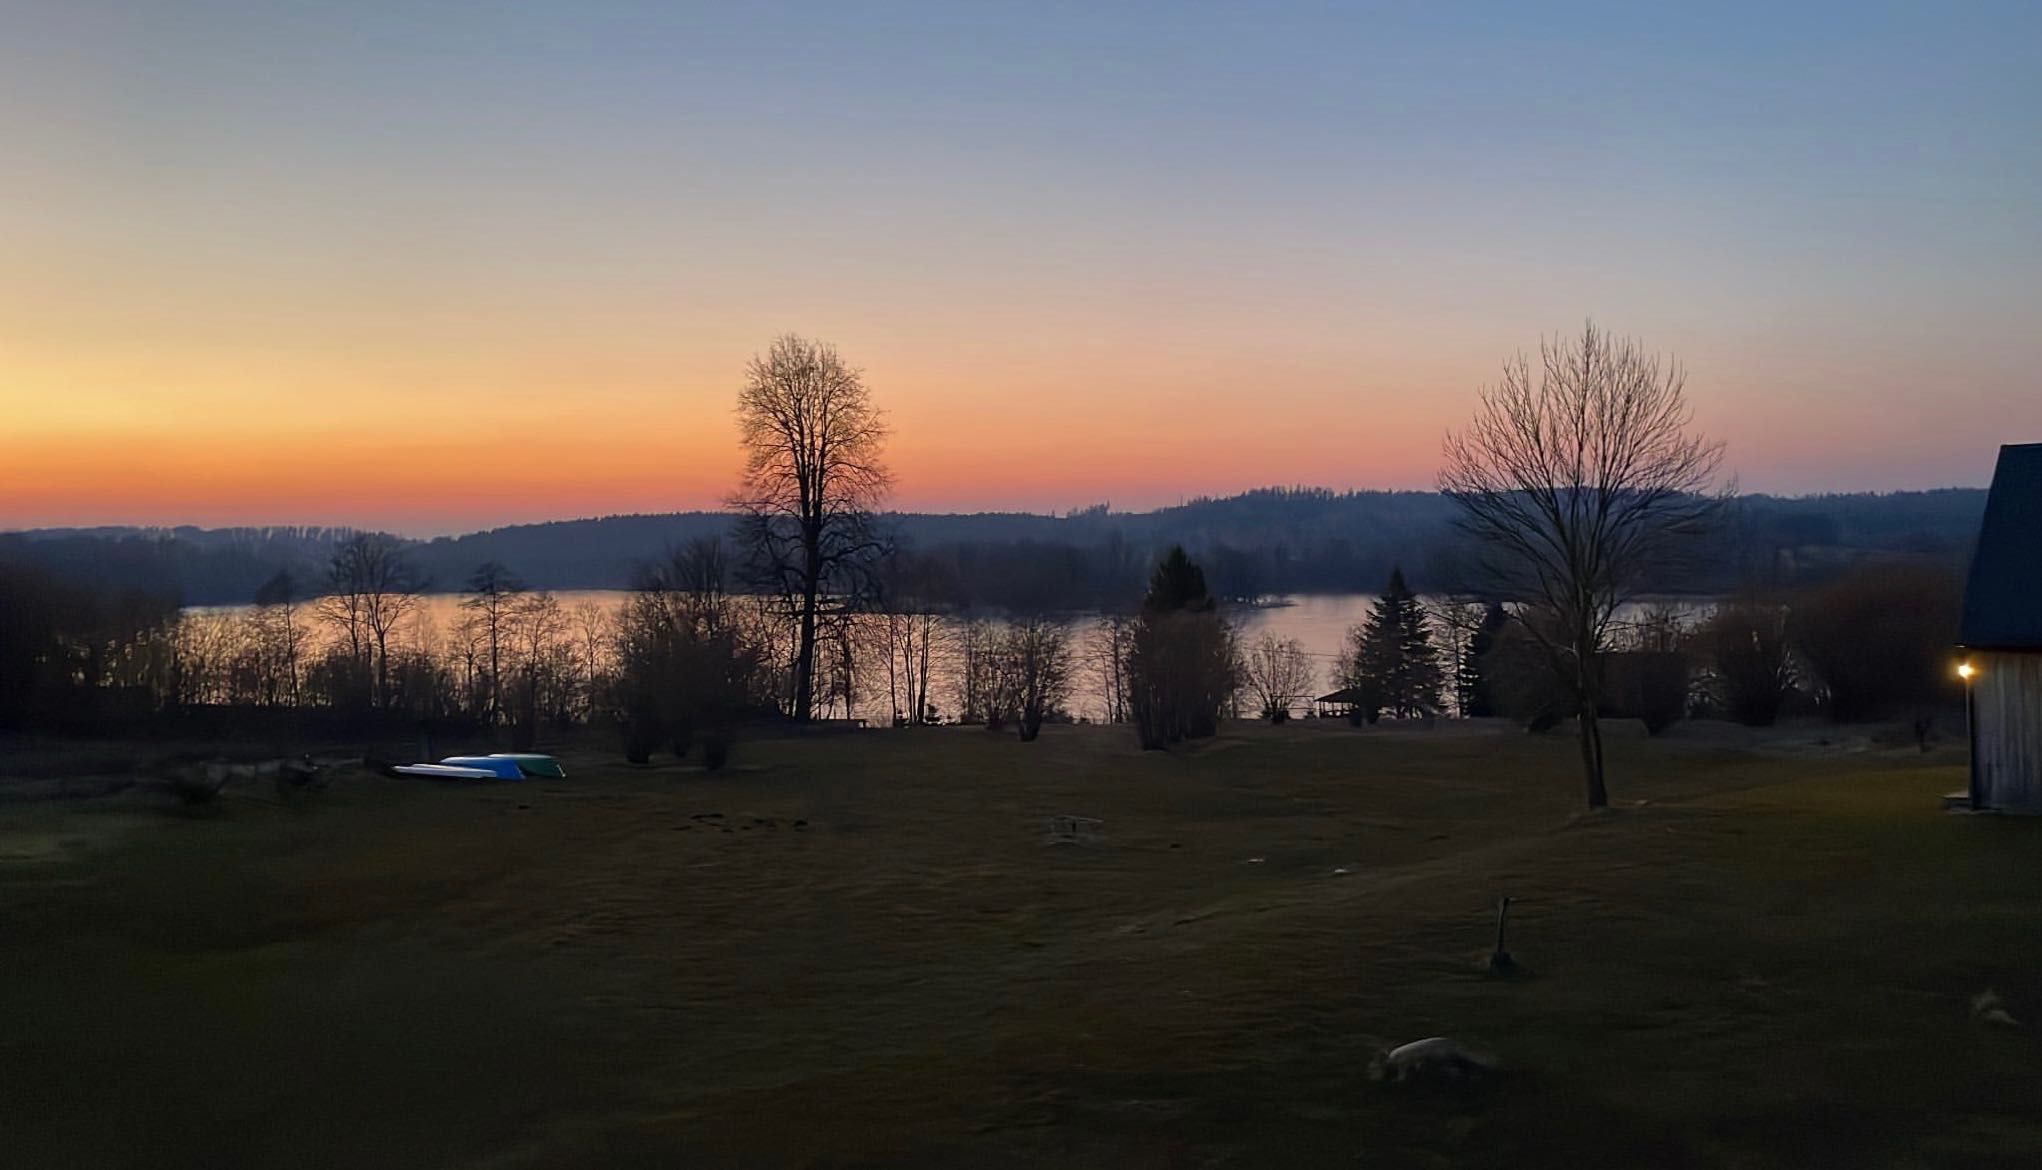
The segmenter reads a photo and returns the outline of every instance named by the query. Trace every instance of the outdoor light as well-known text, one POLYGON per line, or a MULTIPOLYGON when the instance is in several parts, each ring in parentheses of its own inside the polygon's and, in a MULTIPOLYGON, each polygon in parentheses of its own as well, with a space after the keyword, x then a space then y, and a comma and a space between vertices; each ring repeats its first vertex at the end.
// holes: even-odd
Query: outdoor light
POLYGON ((1976 673, 1975 669, 1969 661, 1958 664, 1957 673, 1960 678, 1967 682, 1973 678, 1976 673))

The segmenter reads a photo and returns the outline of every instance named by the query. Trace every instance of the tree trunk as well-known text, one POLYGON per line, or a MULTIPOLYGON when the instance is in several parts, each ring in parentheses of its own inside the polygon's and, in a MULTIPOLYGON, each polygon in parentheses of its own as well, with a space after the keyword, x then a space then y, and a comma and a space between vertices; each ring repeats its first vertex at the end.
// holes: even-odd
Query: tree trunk
POLYGON ((813 718, 814 672, 816 649, 816 623, 819 588, 812 579, 804 583, 795 669, 794 719, 801 722, 808 722, 813 718))
POLYGON ((490 663, 489 703, 486 715, 487 725, 493 727, 501 721, 501 681, 500 642, 495 612, 492 608, 489 617, 488 629, 489 637, 490 663))
POLYGON ((1608 800, 1604 779, 1603 756, 1596 704, 1591 697, 1583 696, 1579 713, 1580 743, 1587 787, 1588 807, 1592 810, 1607 807, 1608 800))
POLYGON ((1596 682, 1598 666, 1594 656, 1592 636, 1583 634, 1577 637, 1575 656, 1579 702, 1578 716, 1580 744, 1586 780, 1588 807, 1592 810, 1607 807, 1608 799, 1605 783, 1603 753, 1599 726, 1596 682))

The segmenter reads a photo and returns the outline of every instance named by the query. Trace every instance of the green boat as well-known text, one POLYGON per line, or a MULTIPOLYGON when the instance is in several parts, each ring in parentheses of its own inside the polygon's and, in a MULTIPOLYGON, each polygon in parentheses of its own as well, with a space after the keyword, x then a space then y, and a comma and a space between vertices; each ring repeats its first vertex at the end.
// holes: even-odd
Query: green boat
POLYGON ((543 778, 566 779, 566 773, 558 761, 552 756, 533 753, 491 753, 491 758, 512 760, 527 778, 543 778))

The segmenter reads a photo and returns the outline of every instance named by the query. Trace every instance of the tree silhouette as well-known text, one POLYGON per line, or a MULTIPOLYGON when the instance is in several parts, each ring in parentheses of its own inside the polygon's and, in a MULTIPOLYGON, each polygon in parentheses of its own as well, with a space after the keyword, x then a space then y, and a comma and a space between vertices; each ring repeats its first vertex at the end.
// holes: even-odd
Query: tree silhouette
POLYGON ((1691 541, 1714 528, 1720 500, 1715 486, 1723 445, 1692 434, 1682 368, 1645 353, 1634 341, 1614 339, 1590 322, 1578 339, 1543 342, 1539 376, 1522 355, 1506 365, 1500 382, 1482 393, 1476 416, 1466 429, 1448 434, 1439 486, 1462 509, 1460 522, 1494 594, 1541 605, 1554 620, 1527 626, 1573 691, 1588 802, 1593 809, 1608 804, 1599 725, 1601 661, 1616 612, 1652 574, 1691 550, 1691 541))
POLYGON ((792 715, 799 720, 812 719, 816 705, 816 655, 819 619, 826 604, 844 610, 871 585, 873 563, 884 550, 872 513, 888 491, 890 477, 880 458, 887 431, 858 370, 845 364, 832 346, 788 334, 775 339, 766 354, 752 358, 739 396, 738 415, 746 460, 742 483, 730 501, 742 514, 739 531, 765 588, 783 600, 796 630, 792 685, 792 715))
POLYGON ((1237 656, 1232 633, 1206 587, 1204 575, 1180 547, 1173 547, 1154 570, 1132 634, 1129 666, 1131 711, 1143 749, 1154 750, 1185 739, 1215 735, 1221 712, 1231 698, 1237 678, 1237 656))
POLYGON ((461 605, 474 616, 488 664, 488 694, 484 717, 491 723, 497 722, 503 714, 503 674, 502 651, 509 632, 512 616, 525 590, 524 583, 502 564, 490 560, 478 566, 469 577, 461 605))

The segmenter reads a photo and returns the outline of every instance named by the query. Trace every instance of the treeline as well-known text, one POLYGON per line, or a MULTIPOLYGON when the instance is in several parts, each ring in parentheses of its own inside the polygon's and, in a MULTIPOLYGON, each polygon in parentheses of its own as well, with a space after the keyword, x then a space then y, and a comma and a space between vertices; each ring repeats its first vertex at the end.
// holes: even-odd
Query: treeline
MULTIPOLYGON (((404 543, 359 533, 336 544, 317 583, 275 573, 245 608, 188 612, 144 591, 71 586, 38 569, 0 565, 0 727, 101 735, 145 731, 203 714, 223 730, 280 716, 336 734, 430 724, 501 736, 515 748, 573 727, 615 727, 633 760, 668 750, 722 764, 743 724, 788 710, 792 648, 788 612, 769 598, 734 591, 722 542, 704 538, 637 568, 623 608, 564 601, 494 561, 470 569, 452 622, 436 620, 421 601, 422 578, 404 543)), ((1579 699, 1537 607, 1462 597, 1423 602, 1394 568, 1370 614, 1323 674, 1302 645, 1269 637, 1241 645, 1199 563, 1179 548, 1148 568, 1145 596, 1101 594, 1105 616, 1075 621, 1032 610, 1000 621, 972 617, 958 605, 947 558, 895 554, 882 587, 857 608, 831 609, 820 632, 818 715, 900 725, 966 722, 1034 737, 1045 722, 1083 718, 1132 723, 1147 747, 1212 734, 1226 715, 1287 719, 1333 689, 1335 711, 1359 724, 1450 715, 1511 718, 1537 731, 1567 718, 1579 699), (1095 707, 1074 710, 1081 689, 1095 707)), ((1858 567, 1822 585, 1784 591, 1752 587, 1706 607, 1643 606, 1610 623, 1598 690, 1609 714, 1640 718, 1654 734, 1685 718, 1715 717, 1763 727, 1788 714, 1820 714, 1841 722, 1904 719, 1925 745, 1961 694, 1949 667, 1961 593, 1956 575, 1935 566, 1897 563, 1858 567)))
MULTIPOLYGON (((452 616, 429 602, 414 546, 379 534, 355 533, 334 541, 315 577, 274 572, 243 606, 183 609, 161 595, 62 582, 38 568, 0 565, 0 729, 103 737, 178 735, 356 738, 435 728, 529 748, 543 737, 578 728, 615 729, 633 761, 667 750, 721 767, 742 725, 792 714, 796 611, 764 590, 733 590, 737 569, 721 539, 704 536, 635 566, 623 604, 566 600, 495 561, 477 564, 461 577, 452 616)), ((1073 720, 1072 695, 1087 672, 1106 705, 1099 718, 1124 718, 1132 703, 1127 672, 1132 634, 1126 618, 1103 618, 1084 626, 1042 612, 992 619, 962 613, 948 562, 895 551, 865 594, 830 598, 818 620, 814 716, 902 725, 968 721, 1033 739, 1046 722, 1073 720)))
MULTIPOLYGON (((1961 580, 1948 569, 1926 564, 1890 563, 1854 568, 1822 585, 1787 591, 1750 587, 1700 611, 1650 605, 1610 625, 1607 652, 1599 662, 1598 692, 1607 714, 1640 719, 1653 735, 1686 718, 1717 718, 1761 728, 1789 715, 1820 715, 1840 724, 1901 720, 1925 749, 1962 702, 1954 651, 1961 608, 1961 580)), ((1541 730, 1569 716, 1578 702, 1576 688, 1553 649, 1560 639, 1538 607, 1515 607, 1507 619, 1493 606, 1476 634, 1469 695, 1475 713, 1502 715, 1541 730)))
MULTIPOLYGON (((1230 601, 1280 593, 1368 591, 1401 564, 1425 593, 1459 591, 1475 584, 1449 501, 1433 493, 1267 489, 1142 513, 1114 512, 1102 506, 1061 516, 891 514, 881 519, 889 540, 941 566, 959 604, 1007 611, 1130 607, 1150 567, 1171 546, 1181 546, 1202 565, 1213 593, 1230 601)), ((1952 565, 1962 562, 1982 516, 1984 492, 1954 488, 1946 491, 1791 498, 1743 496, 1704 554, 1645 583, 1654 592, 1718 595, 1755 580, 1782 587, 1821 583, 1869 561, 1896 560, 1952 565)), ((42 569, 59 579, 152 593, 190 605, 242 604, 279 571, 316 583, 335 547, 354 533, 330 529, 180 529, 57 530, 0 535, 0 561, 42 569)), ((515 564, 533 589, 627 589, 645 552, 730 534, 732 516, 700 512, 552 522, 404 543, 425 588, 453 593, 477 563, 515 564)))
MULTIPOLYGON (((1598 636, 1603 647, 1592 683, 1607 715, 1640 719, 1652 735, 1690 718, 1713 718, 1763 728, 1786 716, 1818 715, 1842 724, 1901 720, 1925 748, 1963 699, 1953 651, 1962 602, 1958 575, 1930 564, 1889 563, 1855 568, 1822 585, 1787 591, 1751 587, 1703 606, 1644 605, 1610 620, 1598 636)), ((1540 606, 1461 597, 1422 601, 1394 570, 1365 621, 1349 629, 1343 650, 1323 680, 1303 645, 1267 634, 1236 658, 1242 711, 1280 723, 1309 703, 1316 686, 1331 686, 1329 712, 1363 726, 1385 718, 1502 717, 1541 732, 1574 715, 1580 698, 1563 635, 1540 606)))

